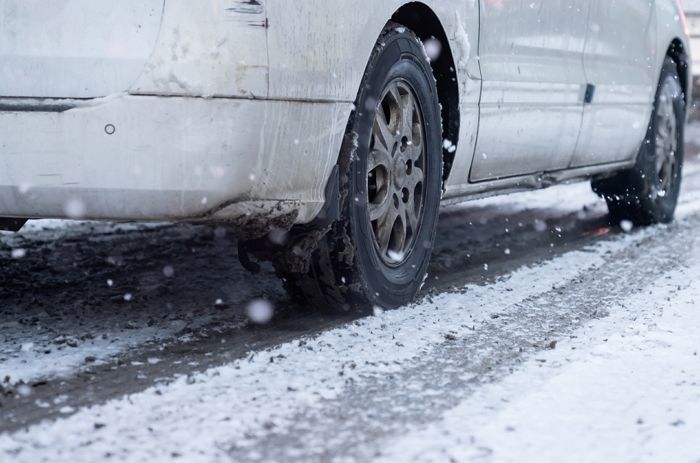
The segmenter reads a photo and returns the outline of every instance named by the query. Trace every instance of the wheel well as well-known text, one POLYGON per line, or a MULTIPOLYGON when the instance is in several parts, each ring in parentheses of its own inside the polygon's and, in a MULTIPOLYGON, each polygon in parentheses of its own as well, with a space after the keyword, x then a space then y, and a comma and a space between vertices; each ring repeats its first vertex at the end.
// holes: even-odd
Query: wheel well
POLYGON ((458 144, 460 123, 459 100, 459 91, 454 60, 447 36, 437 16, 427 5, 419 2, 412 2, 403 6, 392 15, 392 20, 410 29, 423 41, 432 38, 437 39, 442 45, 442 50, 438 59, 431 62, 435 79, 437 83, 438 96, 441 108, 443 140, 449 140, 451 144, 446 143, 443 149, 443 181, 446 181, 449 176, 455 156, 455 148, 458 144))
POLYGON ((678 74, 680 79, 686 105, 688 105, 690 95, 688 95, 689 83, 689 57, 682 43, 679 39, 674 39, 666 52, 666 56, 672 58, 676 64, 678 74))

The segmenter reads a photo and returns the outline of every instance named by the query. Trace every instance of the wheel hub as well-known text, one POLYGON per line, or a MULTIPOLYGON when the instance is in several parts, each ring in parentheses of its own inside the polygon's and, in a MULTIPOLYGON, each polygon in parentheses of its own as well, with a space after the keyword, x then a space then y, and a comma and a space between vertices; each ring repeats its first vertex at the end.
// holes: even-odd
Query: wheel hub
POLYGON ((424 133, 423 120, 419 105, 412 89, 408 83, 401 79, 396 79, 388 85, 379 101, 372 130, 368 163, 367 185, 369 210, 369 218, 373 229, 375 247, 381 259, 387 264, 393 266, 401 264, 409 254, 414 245, 423 213, 425 172, 424 133))

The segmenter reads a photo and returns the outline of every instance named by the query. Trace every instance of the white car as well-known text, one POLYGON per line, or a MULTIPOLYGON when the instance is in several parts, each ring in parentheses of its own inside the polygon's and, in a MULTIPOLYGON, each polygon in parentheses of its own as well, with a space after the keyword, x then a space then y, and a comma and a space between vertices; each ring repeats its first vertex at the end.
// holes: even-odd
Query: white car
POLYGON ((677 0, 389 0, 122 0, 0 0, 0 225, 15 230, 28 218, 70 218, 130 221, 208 221, 229 223, 241 238, 240 257, 246 268, 256 270, 256 259, 270 259, 291 293, 336 308, 401 305, 414 298, 424 279, 434 240, 440 204, 492 194, 544 187, 573 179, 592 179, 594 189, 607 200, 613 219, 646 224, 672 221, 680 186, 684 130, 691 78, 688 37, 682 10, 677 0))

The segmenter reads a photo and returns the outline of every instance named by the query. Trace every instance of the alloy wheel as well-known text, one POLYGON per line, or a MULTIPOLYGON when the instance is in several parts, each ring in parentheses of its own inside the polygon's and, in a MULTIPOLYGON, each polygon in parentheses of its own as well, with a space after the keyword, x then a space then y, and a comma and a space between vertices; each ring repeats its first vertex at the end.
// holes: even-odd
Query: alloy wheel
POLYGON ((395 266, 401 264, 409 254, 415 243, 423 212, 424 200, 425 165, 424 132, 423 120, 420 108, 414 93, 408 83, 401 79, 396 79, 387 86, 380 99, 372 129, 368 162, 367 185, 369 212, 369 217, 374 235, 375 248, 386 265, 395 266))

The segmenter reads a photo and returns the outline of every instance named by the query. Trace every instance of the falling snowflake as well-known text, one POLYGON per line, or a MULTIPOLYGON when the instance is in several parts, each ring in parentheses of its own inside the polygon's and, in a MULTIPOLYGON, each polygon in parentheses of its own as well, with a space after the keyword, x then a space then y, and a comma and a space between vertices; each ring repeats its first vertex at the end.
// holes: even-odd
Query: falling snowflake
POLYGON ((249 319, 252 322, 260 325, 269 323, 271 321, 274 314, 274 309, 271 303, 262 299, 257 299, 250 302, 246 307, 246 312, 249 319))
POLYGON ((25 257, 26 255, 26 250, 22 248, 16 248, 11 251, 11 257, 14 259, 20 259, 25 257))

